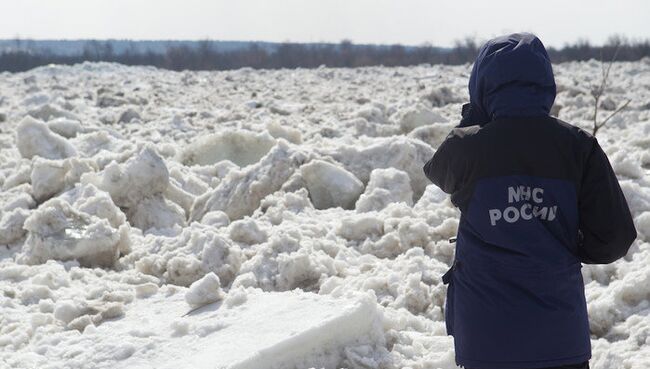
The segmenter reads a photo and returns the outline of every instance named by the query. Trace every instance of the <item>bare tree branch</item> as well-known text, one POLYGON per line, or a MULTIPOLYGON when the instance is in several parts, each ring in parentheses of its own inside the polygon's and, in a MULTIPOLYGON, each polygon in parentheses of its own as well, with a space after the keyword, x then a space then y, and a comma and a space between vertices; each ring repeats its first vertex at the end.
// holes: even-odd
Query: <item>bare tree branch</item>
POLYGON ((607 88, 611 69, 619 53, 621 44, 618 41, 615 46, 615 50, 612 58, 606 67, 601 53, 601 81, 599 87, 593 87, 591 92, 594 99, 594 104, 593 123, 592 134, 595 136, 600 128, 602 128, 610 119, 628 106, 631 101, 629 99, 608 116, 602 123, 598 123, 598 111, 601 98, 607 88))
POLYGON ((627 101, 620 106, 613 112, 601 123, 596 126, 595 127, 593 135, 594 134, 595 135, 599 129, 605 125, 609 120, 621 111, 627 107, 632 100, 628 99, 627 101))

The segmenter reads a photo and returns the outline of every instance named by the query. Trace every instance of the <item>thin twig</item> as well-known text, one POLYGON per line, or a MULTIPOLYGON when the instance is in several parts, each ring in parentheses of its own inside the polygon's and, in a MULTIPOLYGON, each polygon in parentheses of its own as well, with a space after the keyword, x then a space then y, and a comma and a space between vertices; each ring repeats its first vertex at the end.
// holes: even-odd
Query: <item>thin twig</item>
POLYGON ((617 44, 612 58, 605 69, 604 58, 601 51, 601 82, 599 87, 592 89, 592 95, 595 101, 594 108, 592 134, 595 136, 600 128, 606 124, 611 118, 627 106, 630 102, 629 100, 605 119, 602 123, 598 124, 598 116, 599 102, 607 87, 610 72, 614 62, 615 61, 620 50, 620 43, 617 44))
POLYGON ((631 99, 628 99, 628 100, 613 112, 600 124, 600 127, 604 126, 611 118, 624 109, 628 106, 631 101, 631 99))

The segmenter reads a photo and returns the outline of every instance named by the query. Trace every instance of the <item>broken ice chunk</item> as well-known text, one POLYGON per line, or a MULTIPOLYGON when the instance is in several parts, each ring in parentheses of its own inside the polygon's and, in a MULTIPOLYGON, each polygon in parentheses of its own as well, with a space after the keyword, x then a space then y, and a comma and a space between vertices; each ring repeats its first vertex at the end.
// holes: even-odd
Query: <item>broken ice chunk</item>
POLYGON ((353 208, 356 201, 362 193, 364 188, 363 183, 352 174, 343 168, 321 160, 314 160, 300 168, 302 176, 306 182, 310 197, 315 207, 319 209, 323 209, 335 207, 341 207, 345 209, 353 208))
POLYGON ((76 150, 65 138, 51 131, 46 124, 27 115, 20 123, 17 128, 17 147, 22 157, 29 159, 35 156, 38 156, 49 159, 62 159, 76 155, 76 150))
POLYGON ((186 302, 192 307, 198 307, 215 302, 219 301, 223 298, 223 294, 219 278, 215 273, 211 272, 199 280, 194 282, 189 288, 189 289, 185 295, 186 302))

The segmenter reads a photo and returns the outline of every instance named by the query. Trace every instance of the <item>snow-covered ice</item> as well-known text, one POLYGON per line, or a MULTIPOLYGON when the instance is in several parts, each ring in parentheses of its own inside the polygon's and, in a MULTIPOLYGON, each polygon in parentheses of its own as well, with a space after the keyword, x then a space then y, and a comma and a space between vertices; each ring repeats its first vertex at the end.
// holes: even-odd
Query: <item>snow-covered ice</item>
POLYGON ((222 300, 223 295, 219 278, 213 271, 191 284, 185 296, 185 300, 191 307, 199 307, 222 300))
POLYGON ((21 155, 25 158, 30 159, 36 156, 51 159, 59 159, 74 156, 76 152, 74 148, 66 139, 51 131, 46 124, 27 115, 16 129, 16 145, 21 155))
POLYGON ((408 174, 402 171, 392 168, 380 168, 372 171, 370 177, 369 181, 364 193, 359 199, 356 204, 356 210, 359 212, 367 212, 373 210, 380 210, 386 207, 389 203, 398 202, 403 202, 409 205, 413 205, 413 195, 408 174))
POLYGON ((301 174, 306 184, 312 202, 316 208, 323 209, 333 207, 341 207, 347 209, 352 208, 364 189, 363 185, 361 181, 351 173, 342 168, 330 163, 320 160, 313 160, 307 164, 301 166, 301 174))
MULTIPOLYGON (((428 182, 421 169, 458 120, 461 103, 467 99, 468 66, 425 66, 389 68, 266 70, 245 69, 222 72, 176 72, 104 63, 86 63, 74 66, 47 66, 23 73, 0 73, 0 188, 0 368, 301 368, 454 369, 453 340, 446 335, 444 320, 445 285, 439 279, 453 260, 454 246, 447 241, 456 233, 459 214, 445 194, 428 182)), ((650 59, 632 63, 614 63, 605 109, 630 98, 632 103, 599 132, 599 141, 609 156, 630 206, 639 235, 627 256, 611 265, 585 265, 583 270, 591 327, 594 369, 649 369, 650 363, 650 59)), ((601 76, 600 63, 591 61, 554 65, 559 92, 554 109, 560 118, 589 129, 593 109, 589 86, 601 76)))
MULTIPOLYGON (((202 369, 222 368, 241 369, 266 368, 270 369, 319 367, 334 368, 343 363, 381 362, 385 349, 380 313, 372 296, 363 294, 357 297, 339 298, 297 292, 282 292, 262 293, 258 291, 233 290, 226 300, 208 304, 190 311, 179 288, 166 286, 153 295, 133 302, 130 309, 117 319, 97 326, 87 325, 82 332, 61 337, 58 345, 42 353, 47 357, 68 356, 66 367, 145 369, 185 368, 202 369)), ((72 321, 80 314, 79 307, 70 301, 56 305, 54 316, 57 320, 72 321)), ((39 368, 56 368, 56 365, 44 364, 39 368)), ((193 286, 188 293, 194 293, 193 286)))

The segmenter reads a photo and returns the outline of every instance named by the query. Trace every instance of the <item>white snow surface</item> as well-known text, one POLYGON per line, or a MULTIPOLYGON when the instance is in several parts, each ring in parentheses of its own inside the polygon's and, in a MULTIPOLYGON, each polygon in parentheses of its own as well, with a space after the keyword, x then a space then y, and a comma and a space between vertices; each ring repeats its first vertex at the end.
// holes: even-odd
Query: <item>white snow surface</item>
MULTIPOLYGON (((8 118, 0 126, 0 368, 357 368, 398 369, 455 368, 452 337, 446 336, 443 311, 446 286, 439 280, 453 259, 454 245, 446 241, 456 233, 459 214, 446 195, 426 180, 421 168, 459 119, 461 103, 467 99, 468 66, 426 66, 391 68, 264 70, 243 69, 224 72, 175 72, 105 63, 88 63, 72 66, 49 66, 22 73, 0 75, 0 112, 8 118)), ((608 155, 630 205, 639 236, 626 257, 610 265, 585 265, 583 269, 592 338, 594 369, 649 369, 650 363, 650 59, 613 65, 603 118, 617 105, 631 98, 631 105, 600 130, 598 138, 608 155)), ((555 64, 559 118, 588 129, 594 104, 589 89, 601 75, 599 62, 555 64)))

